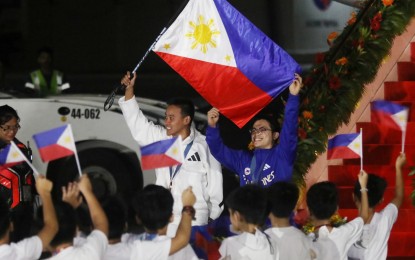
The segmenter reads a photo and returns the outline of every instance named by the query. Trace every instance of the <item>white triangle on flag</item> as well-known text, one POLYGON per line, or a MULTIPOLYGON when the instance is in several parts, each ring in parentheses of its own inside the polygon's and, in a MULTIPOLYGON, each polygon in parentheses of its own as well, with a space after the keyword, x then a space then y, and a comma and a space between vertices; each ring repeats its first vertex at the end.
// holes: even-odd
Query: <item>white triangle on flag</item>
POLYGON ((27 160, 15 143, 12 140, 10 148, 6 161, 8 163, 16 163, 20 162, 25 161, 27 160))
POLYGON ((152 51, 158 52, 162 52, 184 57, 222 65, 236 67, 236 64, 232 47, 231 46, 228 35, 215 5, 214 1, 208 0, 190 0, 186 7, 158 41, 152 51))
POLYGON ((402 131, 406 131, 407 121, 408 119, 409 109, 406 108, 397 113, 392 115, 392 117, 396 124, 398 124, 402 131))
POLYGON ((362 156, 361 153, 363 143, 362 142, 362 136, 360 133, 348 146, 348 148, 357 154, 361 157, 362 156))
POLYGON ((165 155, 170 157, 175 160, 181 163, 183 163, 184 159, 184 154, 182 146, 182 141, 181 136, 177 136, 176 140, 169 148, 165 153, 165 155))
POLYGON ((70 150, 76 153, 76 149, 75 142, 70 125, 68 125, 59 138, 57 142, 57 144, 70 150))

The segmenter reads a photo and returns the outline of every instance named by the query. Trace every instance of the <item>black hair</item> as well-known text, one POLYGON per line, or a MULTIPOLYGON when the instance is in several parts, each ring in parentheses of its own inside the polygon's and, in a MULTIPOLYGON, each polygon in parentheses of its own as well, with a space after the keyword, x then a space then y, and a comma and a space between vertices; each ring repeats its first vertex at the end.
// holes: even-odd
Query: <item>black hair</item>
POLYGON ((163 228, 168 225, 170 219, 172 215, 173 209, 173 198, 169 190, 163 187, 151 184, 146 186, 143 190, 137 193, 132 203, 137 217, 141 222, 141 223, 147 230, 151 232, 155 232, 159 229, 163 228))
POLYGON ((0 199, 0 239, 3 239, 7 234, 8 231, 9 233, 9 229, 11 221, 11 216, 9 211, 9 207, 4 197, 1 196, 0 199))
POLYGON ((275 217, 282 218, 289 218, 297 203, 299 196, 299 191, 298 187, 294 183, 288 182, 275 182, 272 186, 268 188, 268 199, 271 212, 275 217))
POLYGON ((273 133, 274 132, 280 132, 281 129, 279 124, 277 120, 275 119, 273 115, 269 114, 262 113, 264 114, 260 114, 254 117, 252 123, 253 121, 252 126, 259 120, 264 120, 268 122, 273 133))
POLYGON ((2 125, 6 123, 12 119, 12 118, 16 118, 18 123, 20 120, 16 110, 8 105, 2 105, 4 106, 0 106, 0 125, 2 125))
POLYGON ((38 57, 39 56, 43 53, 47 53, 48 54, 52 57, 53 57, 54 53, 52 48, 48 46, 44 46, 40 48, 39 48, 37 52, 38 57))
POLYGON ((311 214, 319 220, 328 219, 335 213, 338 207, 338 193, 336 185, 333 182, 326 181, 320 182, 315 184, 311 186, 307 193, 307 204, 311 214))
POLYGON ((179 107, 181 110, 181 114, 183 117, 190 116, 191 122, 190 120, 190 125, 194 119, 195 109, 193 102, 191 100, 184 98, 175 98, 170 100, 167 103, 168 106, 172 106, 171 105, 179 107))
POLYGON ((238 211, 240 215, 244 218, 245 222, 256 225, 260 226, 264 224, 269 212, 268 208, 267 197, 266 191, 257 185, 251 184, 250 184, 237 188, 230 193, 226 199, 225 203, 228 208, 234 211, 238 211))
MULTIPOLYGON (((368 174, 367 188, 368 190, 368 197, 369 207, 372 208, 376 206, 382 199, 387 186, 387 183, 385 179, 374 174, 368 174)), ((361 187, 359 182, 358 179, 355 183, 354 190, 354 194, 356 199, 357 198, 360 202, 361 200, 361 193, 360 191, 361 187)))
POLYGON ((120 197, 114 196, 110 196, 112 197, 107 198, 103 205, 103 209, 108 219, 109 226, 109 230, 108 239, 120 239, 125 230, 127 219, 127 207, 124 202, 120 197))
POLYGON ((57 218, 59 224, 59 228, 58 232, 50 243, 51 247, 55 247, 63 243, 72 243, 74 238, 76 234, 76 230, 78 221, 76 210, 72 208, 72 206, 64 202, 55 202, 54 205, 57 218))

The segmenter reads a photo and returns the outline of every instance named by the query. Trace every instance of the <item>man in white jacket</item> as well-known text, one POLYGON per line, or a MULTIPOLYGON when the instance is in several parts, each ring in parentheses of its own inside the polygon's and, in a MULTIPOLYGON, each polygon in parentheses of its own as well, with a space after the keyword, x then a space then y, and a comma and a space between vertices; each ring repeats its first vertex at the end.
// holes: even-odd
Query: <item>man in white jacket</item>
MULTIPOLYGON (((173 207, 174 218, 173 225, 179 223, 182 209, 181 200, 181 195, 184 189, 191 186, 196 196, 196 202, 194 206, 196 210, 196 220, 192 221, 193 230, 197 226, 204 226, 208 224, 209 219, 216 219, 221 214, 222 210, 223 190, 222 175, 220 163, 212 156, 205 140, 205 136, 200 133, 192 126, 192 122, 194 115, 194 106, 191 101, 183 99, 177 99, 169 103, 166 110, 165 123, 165 127, 154 124, 146 118, 140 109, 134 95, 134 85, 136 78, 135 72, 130 80, 130 74, 128 71, 121 81, 126 87, 125 96, 119 99, 119 104, 127 123, 134 138, 140 146, 147 145, 151 143, 180 135, 183 141, 183 150, 185 154, 185 160, 180 166, 174 167, 167 167, 156 169, 156 184, 170 189, 174 199, 174 209, 173 207)), ((175 231, 174 227, 171 229, 175 231)))

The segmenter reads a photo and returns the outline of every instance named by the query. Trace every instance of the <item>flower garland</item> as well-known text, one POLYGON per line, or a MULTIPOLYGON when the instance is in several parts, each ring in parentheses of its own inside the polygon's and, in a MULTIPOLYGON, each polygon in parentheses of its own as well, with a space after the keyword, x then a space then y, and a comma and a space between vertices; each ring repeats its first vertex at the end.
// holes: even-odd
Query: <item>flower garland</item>
MULTIPOLYGON (((330 219, 330 225, 333 227, 338 227, 346 223, 347 223, 347 217, 342 217, 337 213, 335 213, 330 219)), ((302 230, 307 236, 310 235, 316 231, 316 229, 314 225, 310 221, 303 225, 302 230)))
POLYGON ((406 27, 415 14, 415 0, 368 0, 365 4, 371 6, 361 10, 357 13, 353 12, 341 34, 331 33, 327 39, 330 49, 324 53, 317 54, 315 64, 303 81, 304 85, 301 94, 302 101, 300 107, 297 154, 293 175, 297 183, 304 186, 304 178, 312 163, 327 149, 328 136, 335 134, 338 128, 344 123, 348 123, 351 115, 355 109, 365 90, 364 85, 373 81, 381 64, 390 51, 394 38, 404 32, 406 27))

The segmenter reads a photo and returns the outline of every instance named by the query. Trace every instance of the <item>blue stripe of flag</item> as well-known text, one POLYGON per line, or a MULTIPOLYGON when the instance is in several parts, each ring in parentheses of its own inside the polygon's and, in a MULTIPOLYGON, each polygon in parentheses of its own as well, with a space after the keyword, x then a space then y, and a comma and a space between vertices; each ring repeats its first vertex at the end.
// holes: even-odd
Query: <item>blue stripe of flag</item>
POLYGON ((382 112, 393 115, 398 113, 408 108, 406 108, 406 107, 395 103, 381 100, 377 100, 372 102, 372 110, 382 111, 382 112))
POLYGON ((352 134, 344 134, 338 135, 328 141, 328 148, 329 150, 334 148, 336 147, 340 147, 344 146, 346 147, 356 139, 359 135, 359 133, 356 133, 352 134))
POLYGON ((272 97, 276 97, 287 87, 291 84, 294 79, 294 73, 301 73, 301 68, 293 58, 275 43, 237 10, 225 0, 213 0, 224 25, 234 52, 236 64, 239 70, 259 88, 266 92, 272 97))
POLYGON ((153 155, 158 154, 164 154, 172 145, 177 139, 178 137, 174 138, 173 138, 155 142, 148 145, 144 146, 141 147, 141 156, 153 155))
POLYGON ((1 150, 0 155, 0 165, 2 165, 6 164, 7 159, 11 146, 10 144, 8 145, 4 148, 1 150))
POLYGON ((64 126, 59 127, 46 131, 33 135, 33 139, 34 139, 39 149, 47 146, 56 144, 61 136, 68 126, 64 124, 64 126))

